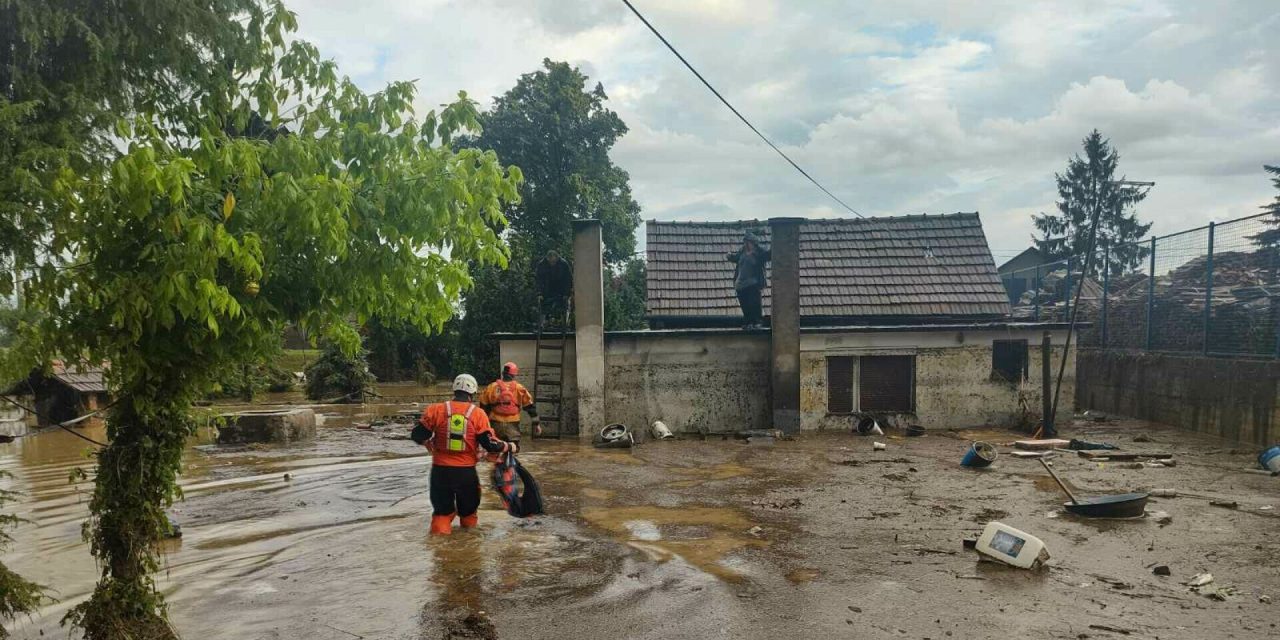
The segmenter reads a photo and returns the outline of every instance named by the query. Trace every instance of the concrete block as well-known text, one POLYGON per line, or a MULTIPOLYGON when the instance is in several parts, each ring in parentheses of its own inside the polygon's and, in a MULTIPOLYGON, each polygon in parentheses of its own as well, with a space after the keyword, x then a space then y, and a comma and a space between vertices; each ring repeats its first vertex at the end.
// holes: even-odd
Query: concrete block
POLYGON ((246 411, 228 415, 227 424, 219 429, 218 444, 267 443, 286 443, 313 439, 316 432, 316 416, 310 408, 297 408, 295 409, 246 411))

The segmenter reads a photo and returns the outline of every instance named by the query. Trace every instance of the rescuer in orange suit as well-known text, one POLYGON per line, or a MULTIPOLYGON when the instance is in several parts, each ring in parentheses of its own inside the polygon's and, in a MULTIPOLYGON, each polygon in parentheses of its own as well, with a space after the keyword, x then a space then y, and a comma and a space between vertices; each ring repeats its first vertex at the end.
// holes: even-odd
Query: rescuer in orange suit
POLYGON ((504 442, 496 436, 484 411, 472 402, 478 388, 475 377, 462 373, 453 380, 453 400, 429 405, 410 434, 413 441, 431 450, 433 459, 431 468, 429 492, 433 510, 430 529, 432 535, 447 535, 451 533, 453 519, 457 515, 463 528, 472 528, 478 524, 478 511, 481 495, 481 486, 475 467, 480 457, 480 448, 492 454, 518 451, 518 444, 504 442))
POLYGON ((506 362, 503 366, 500 378, 487 386, 478 399, 478 403, 488 414, 499 437, 508 442, 519 442, 521 437, 520 428, 520 412, 522 408, 530 416, 534 435, 541 435, 541 426, 532 394, 519 382, 515 380, 519 373, 518 366, 513 362, 506 362))

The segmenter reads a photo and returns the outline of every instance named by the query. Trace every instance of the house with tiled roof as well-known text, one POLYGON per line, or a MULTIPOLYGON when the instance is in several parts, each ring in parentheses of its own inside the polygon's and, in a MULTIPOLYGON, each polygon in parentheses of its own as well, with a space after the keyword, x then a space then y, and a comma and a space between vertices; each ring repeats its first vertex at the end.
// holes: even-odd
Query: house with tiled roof
MULTIPOLYGON (((846 324, 915 324, 954 321, 997 320, 1009 316, 1010 307, 977 213, 942 214, 858 219, 806 220, 800 228, 800 299, 802 323, 809 326, 846 324)), ((770 236, 768 224, 754 220, 729 222, 682 222, 650 221, 647 225, 647 315, 654 328, 739 325, 742 319, 733 285, 734 265, 726 260, 726 253, 737 249, 745 232, 755 233, 767 247, 770 236)), ((763 290, 763 305, 766 318, 771 310, 771 288, 763 290)))
MULTIPOLYGON (((857 219, 776 218, 727 222, 648 221, 646 228, 648 330, 605 331, 598 221, 575 222, 575 329, 563 342, 537 333, 499 333, 500 362, 514 362, 540 385, 538 402, 547 402, 566 432, 589 436, 604 425, 622 423, 638 430, 659 420, 674 432, 709 433, 775 428, 787 431, 851 428, 870 417, 886 428, 916 425, 932 430, 1034 423, 1040 419, 1042 369, 1060 363, 1067 329, 1064 323, 1015 321, 977 212, 857 219), (772 253, 763 295, 764 328, 745 328, 734 286, 734 266, 725 255, 740 247, 745 232, 752 232, 772 253)), ((1069 361, 1062 383, 1060 414, 1069 415, 1074 403, 1074 364, 1069 361)))

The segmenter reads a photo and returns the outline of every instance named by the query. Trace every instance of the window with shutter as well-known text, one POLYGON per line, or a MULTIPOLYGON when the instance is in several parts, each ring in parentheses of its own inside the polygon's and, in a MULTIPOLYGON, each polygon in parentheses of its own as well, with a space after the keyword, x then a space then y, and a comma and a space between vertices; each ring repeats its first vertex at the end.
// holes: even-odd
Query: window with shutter
POLYGON ((915 355, 900 356, 863 356, 859 358, 859 374, 858 378, 859 402, 858 407, 860 411, 877 412, 914 413, 915 409, 915 355))
POLYGON ((834 356, 827 358, 827 378, 828 404, 827 411, 831 414, 847 414, 854 412, 853 395, 853 385, 855 358, 847 356, 834 356))

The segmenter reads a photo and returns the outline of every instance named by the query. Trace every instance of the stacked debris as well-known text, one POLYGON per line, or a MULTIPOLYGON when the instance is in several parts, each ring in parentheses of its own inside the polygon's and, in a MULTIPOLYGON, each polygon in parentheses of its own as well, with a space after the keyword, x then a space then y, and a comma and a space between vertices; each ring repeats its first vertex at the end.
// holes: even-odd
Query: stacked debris
MULTIPOLYGON (((1197 351, 1203 349, 1206 298, 1211 309, 1210 350, 1217 352, 1246 353, 1272 353, 1275 347, 1275 326, 1280 317, 1280 286, 1277 282, 1273 251, 1226 252, 1215 255, 1213 261, 1213 287, 1206 297, 1208 283, 1208 258, 1199 256, 1156 278, 1153 286, 1146 274, 1131 274, 1111 280, 1108 295, 1108 346, 1123 348, 1145 348, 1147 339, 1148 297, 1154 291, 1154 302, 1150 307, 1152 349, 1163 351, 1197 351)), ((1100 326, 1093 326, 1088 335, 1097 340, 1100 326)))
POLYGON ((1093 316, 1090 309, 1096 309, 1102 294, 1102 286, 1092 278, 1084 279, 1082 270, 1073 270, 1070 279, 1071 291, 1067 291, 1068 281, 1066 267, 1059 267, 1040 276, 1040 289, 1025 291, 1013 307, 1012 317, 1020 320, 1069 321, 1069 308, 1083 279, 1083 290, 1080 294, 1082 308, 1079 321, 1089 321, 1093 316))

